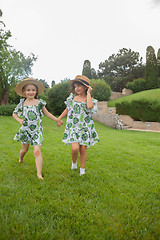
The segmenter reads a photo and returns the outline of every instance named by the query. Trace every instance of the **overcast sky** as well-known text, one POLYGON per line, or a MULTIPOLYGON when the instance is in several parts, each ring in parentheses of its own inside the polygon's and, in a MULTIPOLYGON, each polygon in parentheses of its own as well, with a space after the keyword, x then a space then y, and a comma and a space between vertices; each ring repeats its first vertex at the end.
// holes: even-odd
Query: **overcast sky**
POLYGON ((0 0, 0 8, 3 13, 2 21, 6 24, 6 29, 11 31, 12 35, 10 42, 15 49, 22 51, 27 57, 30 53, 34 53, 38 58, 34 64, 32 77, 40 79, 45 79, 50 86, 52 80, 58 83, 65 78, 73 79, 78 74, 82 73, 83 64, 86 59, 90 60, 91 66, 97 70, 99 63, 105 61, 111 55, 118 52, 119 49, 124 48, 139 52, 145 63, 146 48, 150 45, 154 48, 156 55, 160 45, 160 31, 159 27, 160 19, 160 0, 70 0, 0 0))

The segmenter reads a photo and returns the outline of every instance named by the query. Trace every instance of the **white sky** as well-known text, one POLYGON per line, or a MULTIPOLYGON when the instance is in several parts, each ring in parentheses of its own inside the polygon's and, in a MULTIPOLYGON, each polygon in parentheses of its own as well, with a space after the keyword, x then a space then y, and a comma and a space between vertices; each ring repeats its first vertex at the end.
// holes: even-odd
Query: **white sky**
POLYGON ((0 0, 0 8, 3 13, 2 21, 6 24, 6 29, 11 30, 12 36, 10 43, 17 50, 21 50, 27 57, 30 53, 34 53, 38 58, 33 67, 33 77, 40 79, 45 79, 50 86, 52 79, 57 83, 66 78, 74 79, 75 76, 82 73, 83 64, 86 59, 90 60, 91 66, 97 70, 99 63, 105 61, 113 53, 117 54, 119 49, 124 48, 139 52, 145 63, 146 48, 150 45, 154 48, 156 55, 160 45, 160 31, 159 27, 160 19, 160 0, 26 0, 0 0))

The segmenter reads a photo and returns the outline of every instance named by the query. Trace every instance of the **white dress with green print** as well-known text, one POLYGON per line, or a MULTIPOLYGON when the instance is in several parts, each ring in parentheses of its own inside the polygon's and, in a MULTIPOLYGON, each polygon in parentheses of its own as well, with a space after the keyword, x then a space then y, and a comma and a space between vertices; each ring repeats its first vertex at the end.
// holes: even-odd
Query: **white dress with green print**
POLYGON ((23 124, 17 133, 14 138, 14 140, 21 141, 22 144, 31 144, 32 146, 37 145, 41 145, 43 141, 43 133, 42 122, 41 117, 43 116, 42 109, 46 104, 43 100, 39 99, 38 105, 28 106, 22 106, 25 100, 24 98, 20 100, 20 102, 15 109, 14 112, 16 114, 20 117, 24 118, 24 122, 23 124))
POLYGON ((66 126, 64 134, 63 141, 66 144, 70 144, 76 142, 80 143, 78 144, 80 145, 84 145, 88 147, 92 146, 97 142, 99 142, 99 140, 97 132, 95 131, 93 119, 92 118, 92 114, 96 112, 97 110, 97 101, 96 99, 92 99, 94 105, 92 109, 88 109, 87 106, 87 102, 83 103, 84 102, 80 102, 74 101, 75 96, 71 93, 70 95, 65 102, 66 105, 68 109, 68 112, 66 126))

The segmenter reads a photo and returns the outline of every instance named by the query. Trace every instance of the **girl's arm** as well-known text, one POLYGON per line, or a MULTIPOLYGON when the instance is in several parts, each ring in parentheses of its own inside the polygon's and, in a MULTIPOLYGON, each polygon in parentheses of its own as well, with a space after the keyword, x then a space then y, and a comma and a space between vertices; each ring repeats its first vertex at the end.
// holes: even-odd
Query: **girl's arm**
POLYGON ((88 109, 92 109, 93 107, 93 102, 91 97, 91 93, 93 89, 89 86, 87 92, 87 107, 88 109))
POLYGON ((42 110, 45 115, 52 120, 57 122, 59 120, 47 110, 45 106, 43 106, 42 110))
POLYGON ((18 114, 13 113, 12 115, 14 119, 20 123, 22 125, 24 123, 24 119, 19 118, 17 115, 18 114))
POLYGON ((66 108, 58 118, 58 122, 59 121, 66 116, 67 116, 68 112, 68 108, 66 108))
POLYGON ((58 118, 57 121, 57 126, 60 127, 63 123, 63 121, 61 119, 65 117, 68 113, 68 108, 66 108, 58 118))

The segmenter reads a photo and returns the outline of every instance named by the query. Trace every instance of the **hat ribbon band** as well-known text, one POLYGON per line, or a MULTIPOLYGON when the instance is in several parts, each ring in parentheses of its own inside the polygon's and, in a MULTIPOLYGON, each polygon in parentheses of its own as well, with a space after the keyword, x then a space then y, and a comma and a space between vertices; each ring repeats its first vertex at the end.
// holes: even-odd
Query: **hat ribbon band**
POLYGON ((75 80, 79 80, 83 83, 89 86, 89 83, 84 80, 76 78, 75 80))

